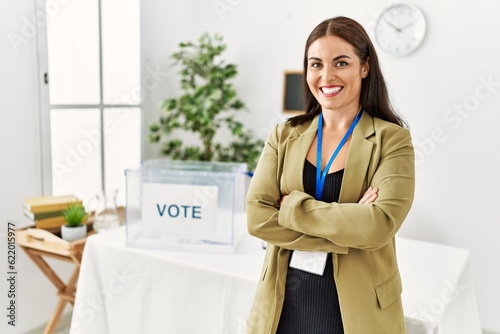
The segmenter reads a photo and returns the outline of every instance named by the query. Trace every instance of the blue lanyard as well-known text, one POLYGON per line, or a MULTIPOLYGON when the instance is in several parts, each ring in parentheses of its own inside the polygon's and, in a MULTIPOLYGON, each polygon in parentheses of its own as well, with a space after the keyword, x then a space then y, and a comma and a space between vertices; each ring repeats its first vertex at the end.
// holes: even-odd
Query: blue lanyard
POLYGON ((321 112, 319 116, 318 129, 317 154, 316 175, 316 183, 315 196, 316 200, 321 200, 323 196, 323 191, 326 177, 331 166, 336 157, 343 146, 353 131, 359 120, 362 114, 362 110, 360 110, 357 116, 356 116, 348 130, 339 144, 331 157, 327 165, 323 171, 321 171, 322 153, 322 135, 323 119, 321 112))

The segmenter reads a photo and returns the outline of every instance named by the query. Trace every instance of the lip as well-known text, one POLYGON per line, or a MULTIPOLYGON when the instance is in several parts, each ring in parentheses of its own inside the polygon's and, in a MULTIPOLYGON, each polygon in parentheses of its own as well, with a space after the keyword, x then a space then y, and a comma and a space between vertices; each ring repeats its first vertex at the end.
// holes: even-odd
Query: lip
POLYGON ((319 88, 322 94, 326 97, 333 97, 339 95, 342 91, 344 87, 339 85, 329 85, 325 86, 322 86, 319 88))

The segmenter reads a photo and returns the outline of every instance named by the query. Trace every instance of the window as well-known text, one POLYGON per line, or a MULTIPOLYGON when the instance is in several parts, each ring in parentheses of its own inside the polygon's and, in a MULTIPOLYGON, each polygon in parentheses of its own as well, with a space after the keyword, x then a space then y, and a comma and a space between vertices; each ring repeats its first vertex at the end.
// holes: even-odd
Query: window
POLYGON ((37 0, 38 38, 39 42, 40 100, 42 136, 43 188, 46 194, 75 194, 88 203, 99 190, 108 191, 118 189, 118 204, 125 204, 125 184, 124 169, 138 166, 141 160, 142 126, 141 98, 140 15, 140 0, 37 0), (40 17, 47 21, 40 25, 40 17))

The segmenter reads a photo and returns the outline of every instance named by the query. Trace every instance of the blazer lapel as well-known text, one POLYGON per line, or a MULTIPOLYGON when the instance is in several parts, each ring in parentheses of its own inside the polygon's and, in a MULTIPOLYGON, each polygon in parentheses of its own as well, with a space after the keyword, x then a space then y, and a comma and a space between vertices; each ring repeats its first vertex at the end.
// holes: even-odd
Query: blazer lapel
POLYGON ((284 158, 284 165, 286 168, 284 171, 285 175, 282 179, 282 193, 289 193, 294 190, 304 191, 303 182, 303 170, 306 157, 310 147, 317 133, 318 117, 316 117, 307 125, 300 126, 295 129, 295 137, 290 138, 286 143, 285 150, 286 154, 284 158))
POLYGON ((371 157, 373 148, 373 143, 365 139, 374 134, 373 122, 372 118, 365 110, 360 120, 353 132, 348 152, 340 194, 339 202, 348 203, 357 203, 364 191, 363 185, 371 157))

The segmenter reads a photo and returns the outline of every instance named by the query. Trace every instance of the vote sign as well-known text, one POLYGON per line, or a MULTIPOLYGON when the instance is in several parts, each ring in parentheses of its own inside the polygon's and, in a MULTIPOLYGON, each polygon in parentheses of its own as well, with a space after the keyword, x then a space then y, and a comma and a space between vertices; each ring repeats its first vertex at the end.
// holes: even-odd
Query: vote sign
POLYGON ((143 237, 187 238, 209 240, 215 238, 217 221, 218 186, 209 186, 174 184, 155 183, 142 183, 142 205, 143 237))

